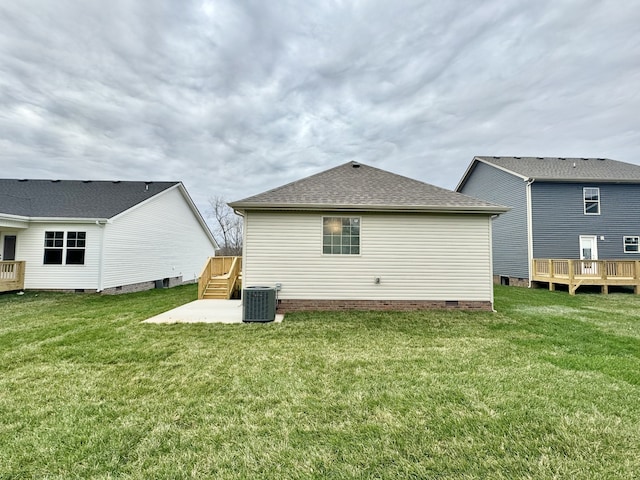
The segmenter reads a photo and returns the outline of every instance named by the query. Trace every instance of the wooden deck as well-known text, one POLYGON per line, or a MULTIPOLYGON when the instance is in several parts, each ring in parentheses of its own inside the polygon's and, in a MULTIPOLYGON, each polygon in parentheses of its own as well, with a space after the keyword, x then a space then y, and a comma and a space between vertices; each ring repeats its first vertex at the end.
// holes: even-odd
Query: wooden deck
POLYGON ((574 295, 579 286, 600 286, 603 294, 607 294, 609 286, 632 286, 636 294, 640 294, 640 260, 586 260, 564 259, 532 259, 532 281, 549 283, 549 290, 554 290, 556 284, 568 285, 570 294, 574 295))
POLYGON ((4 292, 20 290, 24 290, 24 285, 25 261, 0 261, 0 292, 4 292))
POLYGON ((234 291, 240 287, 242 278, 241 271, 242 257, 226 256, 210 257, 207 262, 200 276, 198 284, 198 299, 230 299, 234 291))

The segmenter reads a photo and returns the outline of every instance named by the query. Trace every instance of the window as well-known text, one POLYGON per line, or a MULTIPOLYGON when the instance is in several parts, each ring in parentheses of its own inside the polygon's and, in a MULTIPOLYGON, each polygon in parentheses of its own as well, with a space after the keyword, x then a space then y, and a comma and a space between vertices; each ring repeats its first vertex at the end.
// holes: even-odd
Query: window
POLYGON ((44 264, 62 264, 64 240, 63 240, 64 232, 58 231, 46 231, 45 237, 44 264))
POLYGON ((360 218, 356 217, 323 217, 323 254, 360 255, 360 218))
POLYGON ((80 265, 84 264, 86 238, 86 232, 67 232, 67 241, 66 264, 80 265))
POLYGON ((63 264, 63 257, 66 265, 83 265, 85 260, 86 232, 66 232, 66 243, 65 240, 65 232, 59 231, 45 231, 44 259, 42 263, 59 265, 63 264))
POLYGON ((600 192, 598 187, 583 187, 584 209, 584 214, 589 215, 600 215, 600 192))
POLYGON ((638 253, 640 252, 639 248, 639 244, 640 236, 624 236, 623 239, 623 243, 624 253, 638 253))

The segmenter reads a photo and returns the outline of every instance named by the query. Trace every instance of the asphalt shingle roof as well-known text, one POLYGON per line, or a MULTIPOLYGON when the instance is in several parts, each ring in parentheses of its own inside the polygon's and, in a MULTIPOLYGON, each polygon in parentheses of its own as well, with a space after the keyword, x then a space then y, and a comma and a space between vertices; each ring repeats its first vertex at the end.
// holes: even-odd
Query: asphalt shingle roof
POLYGON ((87 181, 55 180, 32 180, 0 179, 0 213, 29 217, 74 218, 88 218, 103 219, 110 218, 142 202, 175 185, 180 182, 87 181))
POLYGON ((374 210, 431 210, 503 212, 506 208, 396 174, 355 162, 350 162, 254 196, 230 203, 233 208, 240 209, 276 208, 281 209, 349 209, 374 210))
POLYGON ((640 166, 610 159, 598 158, 530 157, 507 157, 477 156, 475 158, 525 177, 540 180, 560 180, 575 181, 592 180, 616 182, 640 182, 640 166))

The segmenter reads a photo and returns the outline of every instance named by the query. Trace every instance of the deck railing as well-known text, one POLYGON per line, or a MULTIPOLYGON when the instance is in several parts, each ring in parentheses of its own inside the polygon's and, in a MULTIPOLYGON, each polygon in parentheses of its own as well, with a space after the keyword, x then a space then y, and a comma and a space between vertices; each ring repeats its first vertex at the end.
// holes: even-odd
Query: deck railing
POLYGON ((25 261, 0 261, 0 292, 14 291, 24 289, 25 261))
POLYGON ((595 260, 561 259, 533 259, 532 266, 532 281, 549 282, 549 290, 554 290, 554 284, 564 284, 569 285, 569 292, 573 295, 580 285, 601 285, 603 293, 608 293, 608 286, 614 285, 627 286, 633 286, 636 293, 640 293, 640 260, 619 260, 615 259, 595 260))

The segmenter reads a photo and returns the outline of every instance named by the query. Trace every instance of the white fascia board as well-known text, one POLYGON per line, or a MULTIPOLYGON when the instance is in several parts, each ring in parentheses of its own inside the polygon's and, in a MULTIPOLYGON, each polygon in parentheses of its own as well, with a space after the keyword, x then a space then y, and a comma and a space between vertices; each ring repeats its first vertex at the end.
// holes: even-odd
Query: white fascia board
POLYGON ((187 202, 207 236, 208 236, 213 245, 216 250, 220 248, 215 239, 199 210, 193 201, 187 190, 180 181, 178 185, 183 196, 187 202))
POLYGON ((475 167, 476 164, 478 160, 477 157, 474 157, 468 166, 463 175, 461 179, 454 190, 454 191, 459 192, 466 182, 471 172, 475 167))

